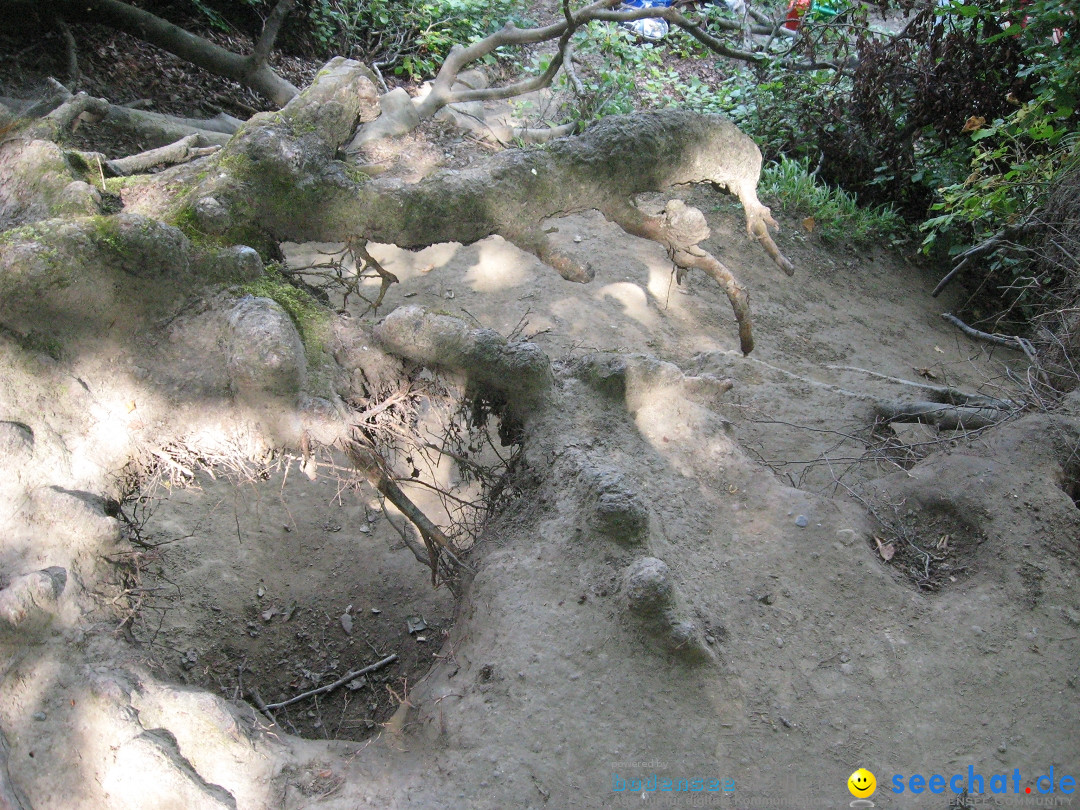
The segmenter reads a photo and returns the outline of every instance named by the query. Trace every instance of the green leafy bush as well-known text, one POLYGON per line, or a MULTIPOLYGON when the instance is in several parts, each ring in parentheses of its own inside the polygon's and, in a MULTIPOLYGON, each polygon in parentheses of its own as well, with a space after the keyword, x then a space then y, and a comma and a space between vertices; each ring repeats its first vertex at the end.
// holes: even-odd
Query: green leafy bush
POLYGON ((327 55, 332 53, 378 61, 398 74, 413 79, 425 78, 434 74, 442 60, 454 44, 466 45, 495 31, 508 21, 522 19, 517 12, 521 4, 510 0, 405 0, 399 3, 388 0, 309 0, 307 15, 313 39, 327 55))
POLYGON ((768 164, 763 170, 758 192, 771 202, 775 200, 779 202, 780 210, 813 216, 814 227, 825 239, 858 243, 873 241, 885 241, 894 245, 908 241, 910 229, 904 219, 892 208, 887 206, 865 207, 859 204, 856 196, 839 188, 826 185, 813 175, 805 159, 797 160, 784 157, 778 162, 768 164))

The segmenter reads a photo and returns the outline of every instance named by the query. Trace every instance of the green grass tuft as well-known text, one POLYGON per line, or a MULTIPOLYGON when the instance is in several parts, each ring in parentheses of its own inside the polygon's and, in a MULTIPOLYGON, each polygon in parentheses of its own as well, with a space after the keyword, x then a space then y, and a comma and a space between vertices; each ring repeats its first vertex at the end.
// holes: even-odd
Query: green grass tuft
POLYGON ((762 172, 758 188, 760 196, 779 201, 779 209, 785 212, 803 214, 814 217, 816 230, 827 240, 863 243, 874 241, 897 245, 910 240, 910 229, 899 213, 891 207, 881 206, 872 208, 860 206, 855 195, 837 187, 832 187, 820 181, 811 173, 805 160, 794 160, 784 157, 780 162, 767 165, 762 172))

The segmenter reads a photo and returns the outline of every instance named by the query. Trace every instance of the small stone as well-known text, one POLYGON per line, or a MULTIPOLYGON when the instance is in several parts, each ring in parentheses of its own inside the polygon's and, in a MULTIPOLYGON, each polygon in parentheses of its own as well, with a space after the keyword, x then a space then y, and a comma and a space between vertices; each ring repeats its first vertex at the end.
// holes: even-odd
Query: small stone
POLYGON ((776 646, 781 649, 784 645, 784 641, 782 637, 777 637, 775 640, 776 646))
POLYGON ((353 620, 351 615, 346 612, 340 616, 340 622, 342 627, 346 634, 351 634, 353 627, 353 620))
POLYGON ((257 590, 256 594, 259 599, 263 598, 266 592, 264 587, 260 585, 257 590))
POLYGON ((854 665, 849 662, 845 662, 840 665, 840 671, 845 675, 851 675, 854 671, 854 665))
POLYGON ((671 581, 669 567, 662 561, 651 556, 635 560, 626 570, 624 574, 625 591, 630 609, 641 615, 659 615, 674 602, 674 588, 671 581))
POLYGON ((43 711, 38 711, 31 716, 36 721, 45 721, 47 718, 47 714, 43 711))
POLYGON ((381 609, 375 607, 371 608, 371 614, 378 615, 382 613, 381 609))
POLYGON ((997 749, 999 753, 1006 753, 1007 749, 1007 746, 1004 742, 999 745, 997 749))
POLYGON ((807 516, 799 514, 795 520, 795 524, 799 527, 806 527, 809 522, 807 516))

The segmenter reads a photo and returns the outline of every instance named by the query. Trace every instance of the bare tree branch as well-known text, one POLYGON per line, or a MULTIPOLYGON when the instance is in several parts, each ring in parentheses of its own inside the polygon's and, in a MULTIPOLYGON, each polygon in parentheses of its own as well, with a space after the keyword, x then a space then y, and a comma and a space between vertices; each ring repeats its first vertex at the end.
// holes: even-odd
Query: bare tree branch
MULTIPOLYGON (((256 58, 256 54, 244 56, 232 52, 148 12, 118 0, 49 0, 44 3, 35 3, 28 0, 0 0, 0 11, 6 14, 24 14, 43 6, 54 13, 61 14, 70 22, 77 20, 103 24, 144 40, 204 69, 239 82, 264 96, 275 104, 283 106, 300 92, 297 88, 256 58)), ((272 45, 281 21, 275 21, 276 7, 266 25, 271 37, 265 31, 260 44, 272 45)))
POLYGON ((966 266, 974 260, 993 253, 1001 247, 1021 238, 1037 228, 1040 223, 1033 219, 1028 219, 1015 225, 1011 225, 995 233, 981 242, 958 255, 953 269, 945 276, 941 280, 931 294, 933 298, 937 297, 956 277, 966 266))
MULTIPOLYGON (((570 11, 568 2, 561 3, 564 19, 539 28, 521 29, 509 23, 499 31, 466 47, 454 46, 441 67, 426 97, 414 103, 419 120, 426 120, 448 104, 500 100, 549 87, 562 67, 574 82, 573 67, 566 62, 572 53, 571 38, 582 27, 593 21, 622 23, 649 18, 662 18, 685 31, 710 50, 722 56, 755 64, 773 62, 790 70, 841 69, 835 63, 817 60, 804 62, 771 56, 763 50, 746 50, 733 47, 709 33, 681 13, 676 7, 614 10, 620 0, 598 0, 574 12, 570 11), (475 89, 454 89, 457 76, 469 65, 502 47, 530 45, 552 40, 559 39, 557 51, 542 74, 504 86, 475 89)), ((731 32, 744 32, 744 26, 732 20, 709 20, 712 27, 731 32)), ((776 22, 749 26, 750 33, 768 35, 776 32, 776 22)))
POLYGON ((296 0, 279 0, 266 21, 262 34, 256 44, 251 56, 252 62, 256 67, 261 68, 266 65, 270 53, 274 46, 282 24, 287 16, 295 6, 296 0))

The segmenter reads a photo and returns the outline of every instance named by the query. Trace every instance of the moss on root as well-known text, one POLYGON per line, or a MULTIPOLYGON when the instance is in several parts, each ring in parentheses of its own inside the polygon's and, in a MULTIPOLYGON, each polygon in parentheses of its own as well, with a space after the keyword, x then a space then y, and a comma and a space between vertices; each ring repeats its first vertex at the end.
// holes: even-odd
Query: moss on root
POLYGON ((271 299, 283 308, 295 325, 302 341, 308 365, 308 390, 312 395, 333 399, 335 362, 330 354, 330 345, 332 330, 332 314, 310 294, 288 282, 280 270, 280 265, 270 264, 264 277, 241 285, 241 292, 255 296, 271 299))

